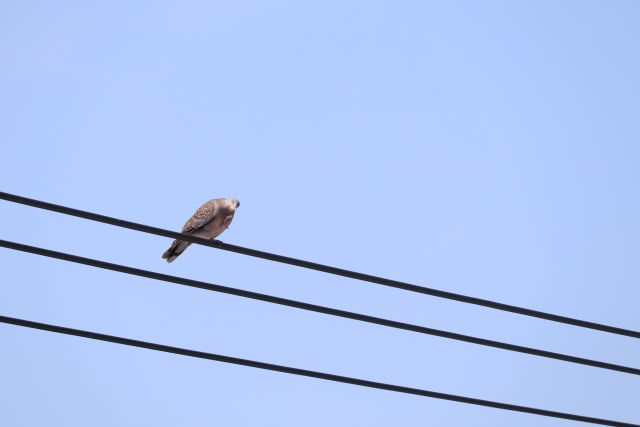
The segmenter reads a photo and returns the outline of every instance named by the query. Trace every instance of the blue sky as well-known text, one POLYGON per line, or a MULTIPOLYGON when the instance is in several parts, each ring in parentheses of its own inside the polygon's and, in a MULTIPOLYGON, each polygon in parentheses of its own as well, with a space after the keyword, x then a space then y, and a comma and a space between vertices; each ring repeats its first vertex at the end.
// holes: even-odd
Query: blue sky
MULTIPOLYGON (((242 202, 231 228, 220 237, 226 242, 445 290, 640 331, 640 225, 640 3, 632 1, 443 2, 236 2, 5 2, 0 5, 0 175, 3 191, 177 231, 197 208, 211 198, 236 197, 242 202)), ((1 249, 0 314, 245 358, 455 394, 640 424, 640 381, 630 375, 482 347, 119 274, 1 249)), ((578 423, 345 385, 0 325, 0 424, 10 426, 211 426, 365 426, 570 426, 578 423)), ((172 265, 159 259, 171 240, 0 201, 0 238, 147 269, 486 338, 640 368, 640 341, 519 316, 193 246, 172 265)))

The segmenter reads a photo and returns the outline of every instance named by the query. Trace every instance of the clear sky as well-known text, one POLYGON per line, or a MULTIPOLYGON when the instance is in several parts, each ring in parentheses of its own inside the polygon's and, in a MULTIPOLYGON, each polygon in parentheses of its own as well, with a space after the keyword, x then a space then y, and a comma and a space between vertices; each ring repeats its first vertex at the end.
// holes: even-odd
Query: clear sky
MULTIPOLYGON (((242 205, 222 241, 421 285, 640 331, 640 1, 448 1, 436 2, 1 2, 0 9, 0 190, 177 231, 201 204, 214 197, 238 198, 242 205)), ((0 314, 210 352, 490 400, 640 424, 640 377, 371 325, 0 249, 0 314)), ((212 426, 571 426, 579 423, 376 390, 178 356, 0 324, 0 424, 4 426, 212 426)), ((486 338, 640 368, 640 340, 543 321, 195 246, 170 265, 160 259, 171 240, 0 201, 0 238, 142 268, 486 338)))

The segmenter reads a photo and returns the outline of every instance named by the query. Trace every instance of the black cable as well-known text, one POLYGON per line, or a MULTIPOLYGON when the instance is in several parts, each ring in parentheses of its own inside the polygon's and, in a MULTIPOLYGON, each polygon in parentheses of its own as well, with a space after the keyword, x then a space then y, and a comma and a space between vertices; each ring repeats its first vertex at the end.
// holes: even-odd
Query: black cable
POLYGON ((396 288, 490 308, 572 325, 640 339, 640 332, 572 318, 482 299, 420 286, 351 271, 260 251, 224 243, 218 241, 208 240, 158 228, 79 210, 6 193, 0 191, 0 199, 95 221, 156 235, 187 241, 201 245, 269 260, 319 271, 396 288))
POLYGON ((598 361, 552 352, 485 339, 419 326, 332 308, 297 301, 209 283, 173 276, 77 256, 3 240, 0 240, 0 246, 16 250, 63 260, 133 275, 209 290, 306 310, 385 326, 393 328, 405 330, 507 350, 522 353, 611 370, 637 375, 640 375, 640 369, 598 361))
POLYGON ((420 389, 406 387, 319 372, 243 359, 153 343, 120 337, 36 322, 4 316, 0 316, 0 322, 25 327, 98 340, 187 356, 246 366, 262 369, 338 382, 385 390, 459 402, 551 417, 617 427, 640 427, 640 425, 583 416, 528 407, 441 393, 420 389))

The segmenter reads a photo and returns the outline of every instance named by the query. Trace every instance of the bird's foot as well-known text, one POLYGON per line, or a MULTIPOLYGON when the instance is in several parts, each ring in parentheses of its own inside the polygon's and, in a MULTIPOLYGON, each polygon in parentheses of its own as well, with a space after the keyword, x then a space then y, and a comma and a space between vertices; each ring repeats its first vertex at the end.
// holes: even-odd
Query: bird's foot
POLYGON ((223 243, 222 241, 216 239, 212 239, 215 244, 217 244, 218 248, 221 248, 223 243))

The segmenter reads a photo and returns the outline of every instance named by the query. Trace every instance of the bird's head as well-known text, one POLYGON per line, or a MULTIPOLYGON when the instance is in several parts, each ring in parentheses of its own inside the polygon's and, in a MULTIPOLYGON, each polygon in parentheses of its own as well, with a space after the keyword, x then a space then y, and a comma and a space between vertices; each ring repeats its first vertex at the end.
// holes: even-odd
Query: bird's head
POLYGON ((235 198, 231 198, 226 200, 226 204, 234 211, 240 206, 240 202, 236 199, 235 198))

